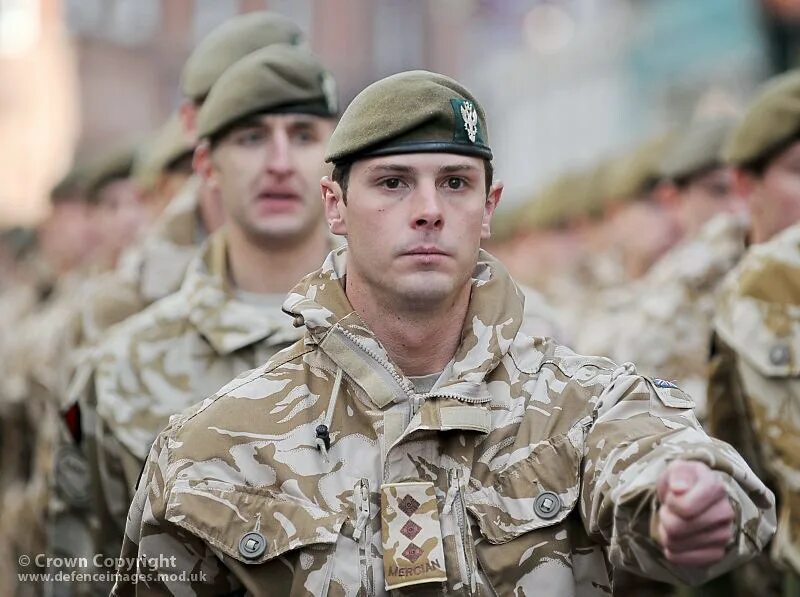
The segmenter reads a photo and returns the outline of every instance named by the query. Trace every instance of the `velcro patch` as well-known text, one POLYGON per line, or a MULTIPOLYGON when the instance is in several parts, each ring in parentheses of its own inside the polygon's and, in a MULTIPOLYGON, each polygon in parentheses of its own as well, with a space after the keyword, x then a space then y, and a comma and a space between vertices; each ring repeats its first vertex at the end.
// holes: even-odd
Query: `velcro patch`
POLYGON ((434 484, 429 482, 383 484, 381 491, 382 538, 384 553, 384 568, 386 589, 390 590, 412 585, 446 581, 446 575, 442 535, 434 484))

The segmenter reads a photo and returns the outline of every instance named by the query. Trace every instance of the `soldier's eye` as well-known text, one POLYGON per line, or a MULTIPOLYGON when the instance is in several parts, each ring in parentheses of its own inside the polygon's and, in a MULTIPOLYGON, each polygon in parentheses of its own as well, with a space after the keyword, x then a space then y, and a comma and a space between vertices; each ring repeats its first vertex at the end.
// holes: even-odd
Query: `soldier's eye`
POLYGON ((466 182, 461 178, 457 177, 449 177, 447 180, 447 185, 449 189, 454 190, 459 190, 463 188, 466 182))
POLYGON ((236 136, 235 141, 237 144, 247 146, 256 145, 262 143, 266 138, 266 132, 258 129, 252 129, 243 131, 236 136))
POLYGON ((313 130, 309 128, 304 127, 298 129, 294 131, 294 139, 300 143, 309 143, 313 142, 317 140, 316 136, 313 130))
POLYGON ((392 178, 387 178, 382 181, 383 186, 389 189, 394 190, 400 188, 401 184, 401 179, 394 177, 392 178))

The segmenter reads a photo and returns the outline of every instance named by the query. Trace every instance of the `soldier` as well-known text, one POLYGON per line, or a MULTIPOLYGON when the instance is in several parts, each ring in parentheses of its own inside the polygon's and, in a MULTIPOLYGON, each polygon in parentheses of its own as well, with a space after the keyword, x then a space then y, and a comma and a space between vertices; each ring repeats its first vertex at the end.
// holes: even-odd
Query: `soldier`
MULTIPOLYGON (((772 557, 776 565, 784 569, 785 594, 800 595, 797 516, 796 452, 791 451, 791 441, 797 431, 793 344, 797 338, 794 317, 796 266, 792 260, 797 256, 797 226, 778 236, 780 232, 800 220, 800 71, 792 71, 768 82, 753 101, 741 121, 728 138, 723 151, 725 161, 736 168, 736 184, 749 203, 751 222, 749 238, 754 245, 740 265, 726 279, 715 319, 708 387, 709 425, 713 434, 734 443, 764 478, 779 491, 779 530, 772 547, 772 557)), ((779 594, 781 575, 771 567, 744 569, 739 583, 743 594, 779 594)))
MULTIPOLYGON (((69 362, 84 362, 109 327, 140 311, 153 302, 178 291, 189 263, 202 243, 222 222, 218 194, 208 189, 196 177, 192 177, 169 203, 145 235, 121 257, 118 268, 84 286, 82 306, 70 315, 71 324, 77 329, 76 350, 69 362)), ((231 64, 254 51, 274 43, 298 44, 303 37, 297 25, 282 16, 267 12, 256 12, 234 17, 211 32, 190 55, 181 76, 181 87, 186 99, 180 111, 187 142, 192 147, 196 140, 196 115, 213 84, 231 64)), ((88 487, 87 466, 77 446, 80 440, 81 413, 75 402, 69 400, 70 391, 60 393, 63 427, 54 468, 57 473, 50 505, 50 551, 60 556, 92 556, 93 549, 87 526, 88 487)), ((71 384, 77 388, 86 382, 84 369, 77 372, 71 384)), ((59 590, 71 591, 73 587, 63 586, 59 590)))
POLYGON ((134 159, 132 175, 144 197, 144 203, 148 213, 148 221, 154 221, 161 214, 168 203, 188 181, 192 174, 192 152, 195 144, 189 142, 176 112, 147 143, 143 144, 134 159))
MULTIPOLYGON (((82 313, 83 344, 90 346, 96 343, 107 328, 140 311, 153 302, 178 291, 189 263, 206 237, 221 225, 223 216, 217 194, 206 188, 197 177, 192 177, 170 202, 141 241, 123 257, 118 270, 97 281, 87 294, 89 298, 82 313)), ((193 147, 196 141, 196 117, 213 84, 230 65, 253 51, 277 43, 298 45, 304 37, 298 26, 281 15, 260 11, 236 16, 213 30, 194 50, 187 61, 181 75, 181 88, 185 98, 179 112, 187 144, 193 147)))
MULTIPOLYGON (((731 169, 720 162, 719 155, 723 141, 732 124, 728 121, 697 122, 686 129, 664 156, 658 170, 661 181, 654 192, 679 224, 685 238, 655 263, 642 279, 593 297, 576 341, 576 347, 582 351, 606 354, 620 362, 636 359, 638 371, 646 375, 660 375, 674 382, 698 399, 696 410, 701 422, 705 415, 707 360, 715 304, 722 279, 744 254, 747 223, 740 213, 741 199, 733 191, 731 169)), ((667 585, 657 586, 644 579, 619 575, 614 594, 619 596, 665 594, 673 592, 667 585)), ((698 589, 698 594, 706 595, 717 594, 728 578, 698 589)))
MULTIPOLYGON (((725 389, 735 392, 729 396, 739 399, 740 419, 735 422, 737 429, 743 429, 744 438, 754 438, 755 454, 777 490, 779 507, 778 531, 772 545, 771 556, 778 569, 778 574, 764 567, 744 570, 741 595, 752 594, 757 587, 762 595, 781 595, 775 581, 783 577, 783 596, 800 596, 800 531, 798 499, 800 492, 797 471, 799 466, 797 438, 800 424, 796 350, 800 339, 800 323, 796 306, 800 301, 800 225, 796 224, 763 244, 754 245, 728 280, 715 320, 717 354, 715 358, 718 374, 722 355, 727 356, 726 375, 727 386, 715 388, 717 394, 725 389)), ((712 382, 719 382, 723 376, 717 374, 712 382)))
POLYGON ((119 552, 128 506, 152 441, 173 414, 187 408, 237 375, 266 361, 271 355, 300 338, 300 333, 280 308, 287 290, 322 261, 333 245, 318 197, 318 181, 329 169, 323 161, 326 143, 334 127, 337 110, 334 84, 330 74, 306 49, 275 45, 250 54, 229 68, 211 90, 197 118, 199 142, 194 163, 207 188, 220 194, 226 213, 227 226, 212 235, 189 269, 181 289, 111 329, 93 359, 93 370, 87 376, 79 412, 87 425, 81 441, 87 454, 93 494, 89 510, 100 519, 95 544, 104 555, 113 559, 119 552))
POLYGON ((683 240, 657 261, 643 278, 592 297, 576 338, 576 348, 584 352, 607 355, 620 362, 636 360, 638 370, 645 375, 660 375, 675 382, 698 400, 697 411, 701 422, 705 416, 706 365, 713 313, 720 282, 744 254, 747 222, 741 213, 743 208, 741 198, 733 191, 732 170, 720 162, 719 156, 725 136, 733 124, 726 121, 698 122, 688 128, 664 156, 657 172, 661 182, 654 192, 680 226, 683 240))
POLYGON ((500 263, 479 248, 503 189, 494 182, 484 112, 473 96, 452 78, 416 70, 384 79, 363 90, 346 110, 329 143, 327 157, 335 171, 321 182, 328 226, 348 241, 291 291, 283 307, 304 330, 303 338, 257 369, 171 421, 153 445, 129 513, 115 596, 139 593, 296 595, 413 593, 600 595, 611 591, 611 564, 662 579, 699 582, 737 565, 761 549, 774 533, 774 498, 730 446, 708 437, 696 422, 690 397, 666 382, 638 376, 630 363, 620 367, 605 358, 579 356, 550 340, 531 336, 523 325, 521 294, 500 263))
POLYGON ((656 194, 660 202, 672 205, 682 238, 693 238, 699 235, 705 224, 722 213, 737 215, 745 212, 742 199, 734 187, 734 169, 721 161, 720 154, 724 142, 734 126, 734 120, 727 117, 691 123, 664 156, 658 168, 659 183, 656 189, 656 194))
POLYGON ((96 228, 99 234, 98 245, 101 254, 98 259, 103 266, 114 267, 125 249, 138 239, 146 223, 146 215, 139 187, 132 177, 134 157, 138 149, 137 144, 126 144, 107 151, 91 160, 86 167, 86 196, 89 202, 95 206, 96 228))
MULTIPOLYGON (((86 170, 77 167, 51 191, 51 212, 36 230, 36 244, 23 267, 30 271, 29 280, 21 284, 2 304, 3 330, 0 346, 0 418, 2 422, 2 503, 0 509, 0 593, 9 594, 16 580, 16 564, 20 555, 42 553, 45 545, 45 513, 55 439, 57 434, 57 405, 54 397, 62 385, 66 365, 61 350, 71 338, 68 314, 76 309, 81 287, 93 262, 97 258, 95 229, 99 204, 97 200, 89 200, 85 192, 86 170)), ((98 167, 90 170, 96 191, 104 192, 109 170, 98 167)), ((24 589, 36 591, 32 584, 24 589)))

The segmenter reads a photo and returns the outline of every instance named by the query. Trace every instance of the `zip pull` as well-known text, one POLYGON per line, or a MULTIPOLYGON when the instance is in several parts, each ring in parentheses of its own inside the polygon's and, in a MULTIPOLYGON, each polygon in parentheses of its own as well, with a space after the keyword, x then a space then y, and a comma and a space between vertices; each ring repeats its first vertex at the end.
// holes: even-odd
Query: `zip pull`
POLYGON ((424 400, 422 396, 417 394, 411 395, 411 419, 415 416, 420 409, 424 400))
POLYGON ((360 499, 358 507, 358 511, 356 521, 354 528, 353 537, 356 541, 360 541, 370 517, 370 510, 369 491, 367 485, 362 481, 360 484, 360 499))
POLYGON ((448 515, 451 511, 457 495, 460 489, 459 481, 456 468, 450 470, 448 488, 445 498, 442 510, 442 515, 448 515))

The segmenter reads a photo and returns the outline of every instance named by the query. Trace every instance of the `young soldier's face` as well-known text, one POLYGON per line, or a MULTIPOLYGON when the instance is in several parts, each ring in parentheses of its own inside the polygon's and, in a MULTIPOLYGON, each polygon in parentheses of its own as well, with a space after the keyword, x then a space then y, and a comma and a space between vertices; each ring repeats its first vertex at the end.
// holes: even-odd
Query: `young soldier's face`
POLYGON ((711 170, 693 178, 683 187, 679 209, 682 228, 688 231, 695 231, 719 213, 731 213, 743 211, 743 201, 735 191, 732 168, 726 167, 719 167, 711 170))
POLYGON ((753 242, 763 242, 794 223, 800 221, 800 141, 793 144, 780 154, 768 165, 761 178, 756 180, 750 203, 750 207, 753 226, 753 242))
POLYGON ((130 179, 119 179, 106 184, 99 192, 99 202, 96 210, 96 220, 98 229, 102 238, 101 244, 106 252, 112 256, 117 256, 136 239, 147 222, 147 215, 138 186, 130 179))
POLYGON ((500 198, 502 185, 494 185, 487 196, 483 161, 478 158, 442 153, 421 153, 380 157, 356 161, 351 168, 345 205, 338 185, 324 180, 323 188, 328 219, 332 232, 348 236, 348 288, 353 277, 357 277, 361 285, 382 298, 414 308, 449 300, 463 290, 474 270, 481 240, 489 237, 491 216, 500 198))
POLYGON ((334 125, 333 120, 308 115, 286 114, 261 116, 234 130, 224 137, 213 150, 206 180, 219 191, 230 224, 241 228, 250 239, 259 244, 282 244, 302 241, 316 227, 322 223, 322 208, 318 195, 319 179, 330 171, 324 162, 325 147, 334 125))

